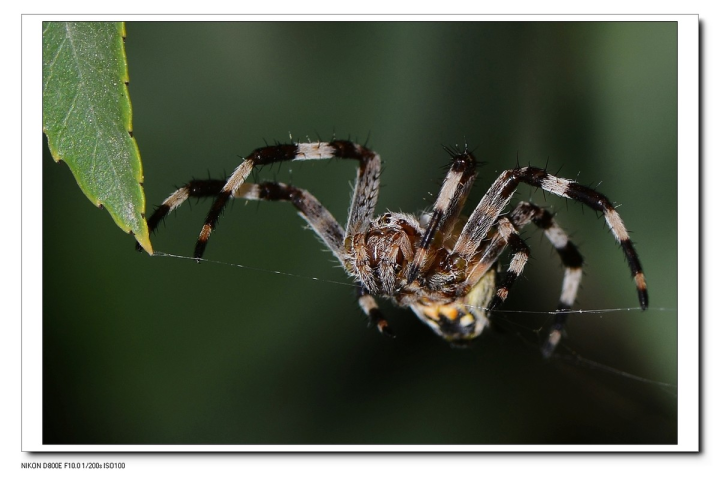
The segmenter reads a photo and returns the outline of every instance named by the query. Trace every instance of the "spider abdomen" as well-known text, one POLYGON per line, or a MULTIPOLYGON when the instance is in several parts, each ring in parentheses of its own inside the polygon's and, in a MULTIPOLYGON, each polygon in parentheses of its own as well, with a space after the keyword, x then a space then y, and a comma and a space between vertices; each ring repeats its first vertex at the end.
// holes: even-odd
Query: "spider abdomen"
POLYGON ((496 269, 490 269, 470 291, 467 295, 459 298, 456 297, 448 303, 436 301, 411 303, 410 307, 422 322, 431 327, 434 332, 454 345, 461 346, 465 345, 481 334, 484 329, 489 323, 487 312, 488 306, 494 297, 496 289, 496 269))

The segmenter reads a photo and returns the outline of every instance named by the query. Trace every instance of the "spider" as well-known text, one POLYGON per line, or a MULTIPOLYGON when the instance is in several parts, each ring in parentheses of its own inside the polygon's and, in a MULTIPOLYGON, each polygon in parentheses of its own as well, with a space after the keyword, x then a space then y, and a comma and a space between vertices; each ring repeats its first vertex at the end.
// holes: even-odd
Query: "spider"
POLYGON ((192 180, 171 194, 148 220, 150 231, 154 231, 162 219, 189 198, 215 197, 195 246, 194 258, 201 260, 207 243, 226 204, 231 198, 290 202, 356 282, 358 304, 371 323, 386 336, 394 336, 374 297, 390 298, 398 306, 408 307, 437 334, 455 345, 466 345, 488 326, 490 312, 506 300, 510 288, 521 273, 529 257, 529 249, 517 231, 531 222, 541 229, 558 254, 564 267, 564 277, 556 316, 549 334, 542 347, 542 356, 551 357, 562 336, 569 312, 574 302, 581 279, 583 259, 578 250, 547 210, 527 202, 521 202, 508 213, 503 212, 519 184, 526 183, 562 197, 573 199, 603 214, 607 224, 623 250, 638 292, 640 305, 643 310, 649 305, 646 284, 638 257, 619 214, 604 195, 570 180, 557 177, 540 168, 517 166, 501 173, 468 218, 460 215, 476 176, 478 161, 465 145, 464 150, 445 148, 453 160, 431 211, 420 216, 391 212, 375 217, 374 211, 378 196, 381 160, 378 154, 362 145, 342 140, 326 142, 278 144, 255 149, 226 180, 192 180), (305 161, 331 158, 353 160, 359 163, 346 229, 342 227, 327 209, 307 190, 279 182, 244 183, 254 167, 285 161, 305 161), (504 275, 500 278, 498 260, 507 247, 511 252, 510 262, 504 275))

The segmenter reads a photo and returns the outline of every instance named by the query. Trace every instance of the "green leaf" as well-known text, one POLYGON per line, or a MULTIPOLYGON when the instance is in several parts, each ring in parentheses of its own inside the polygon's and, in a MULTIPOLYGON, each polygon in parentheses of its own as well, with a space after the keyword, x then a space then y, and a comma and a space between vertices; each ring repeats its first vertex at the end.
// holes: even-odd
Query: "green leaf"
POLYGON ((132 109, 127 88, 128 77, 124 43, 125 30, 123 22, 44 22, 43 27, 43 126, 53 158, 67 163, 81 189, 94 204, 106 208, 118 226, 126 232, 131 231, 146 251, 152 253, 145 216, 145 198, 142 187, 143 175, 138 147, 132 135, 132 109))

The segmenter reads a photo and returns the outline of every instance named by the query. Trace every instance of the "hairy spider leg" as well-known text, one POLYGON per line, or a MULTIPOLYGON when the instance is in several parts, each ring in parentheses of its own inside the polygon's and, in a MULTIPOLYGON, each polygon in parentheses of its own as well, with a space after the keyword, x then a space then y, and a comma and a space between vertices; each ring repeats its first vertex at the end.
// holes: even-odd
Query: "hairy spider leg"
MULTIPOLYGON (((277 182, 264 182, 257 184, 243 184, 234 192, 232 197, 249 200, 288 201, 296 207, 301 215, 342 264, 344 258, 343 251, 344 230, 325 207, 312 195, 303 189, 277 182)), ((216 197, 220 192, 227 181, 211 179, 207 180, 192 180, 169 196, 155 211, 148 221, 150 232, 154 232, 162 219, 180 206, 189 198, 197 198, 216 197)))
POLYGON ((488 305, 486 310, 492 310, 502 303, 507 297, 510 289, 523 270, 529 259, 530 249, 518 233, 519 228, 506 216, 504 215, 498 218, 495 230, 491 232, 489 239, 482 243, 478 253, 467 264, 464 279, 458 287, 458 291, 470 291, 481 279, 492 268, 508 246, 511 250, 511 261, 505 274, 488 305))
MULTIPOLYGON (((226 182, 222 180, 209 179, 205 180, 196 180, 194 179, 182 186, 165 199, 162 204, 158 206, 147 221, 148 227, 151 234, 156 230, 162 220, 171 212, 177 208, 189 198, 199 198, 214 197, 219 193, 226 182)), ((142 247, 136 241, 136 250, 143 251, 142 247)))
POLYGON ((194 258, 201 258, 209 238, 227 202, 242 185, 255 166, 264 165, 285 161, 300 161, 336 158, 358 160, 359 164, 346 232, 346 239, 366 228, 372 217, 378 194, 381 162, 379 155, 361 145, 346 141, 336 140, 331 142, 324 142, 289 144, 280 144, 256 149, 236 168, 218 194, 207 216, 195 247, 194 258))
MULTIPOLYGON (((264 182, 259 184, 243 184, 237 190, 234 197, 253 200, 280 201, 286 201, 292 203, 322 241, 328 246, 343 266, 345 261, 344 239, 345 233, 343 229, 328 210, 311 194, 306 190, 277 182, 264 182)), ((389 337, 395 337, 386 319, 378 307, 377 302, 364 287, 358 287, 357 301, 360 307, 368 318, 371 325, 375 326, 381 333, 389 337)))
POLYGON ((440 191, 435 202, 430 219, 408 271, 407 281, 408 285, 428 269, 433 260, 429 257, 429 252, 434 251, 431 247, 434 243, 442 244, 448 235, 450 235, 475 180, 477 163, 473 155, 466 150, 462 153, 453 154, 452 164, 444 180, 440 191))
MULTIPOLYGON (((157 208, 148 221, 150 232, 155 231, 162 220, 171 212, 181 205, 189 198, 216 197, 215 208, 221 193, 224 198, 223 203, 218 211, 218 216, 229 197, 250 200, 289 201, 296 207, 301 215, 320 238, 330 249, 341 265, 345 266, 345 232, 329 211, 312 195, 306 190, 275 182, 266 182, 258 184, 247 184, 242 182, 228 190, 233 193, 229 196, 225 194, 229 180, 192 180, 175 191, 157 208)), ((380 173, 380 157, 375 153, 360 145, 345 141, 339 140, 328 143, 323 142, 266 147, 255 150, 248 158, 261 158, 256 164, 264 165, 273 161, 261 160, 273 155, 276 159, 292 148, 296 152, 291 160, 311 160, 335 157, 360 160, 347 228, 356 231, 361 231, 367 227, 374 212, 378 193, 380 173)), ((357 296, 360 306, 370 320, 384 335, 393 336, 374 298, 367 294, 357 296)), ((249 162, 246 160, 236 171, 249 162)), ((195 258, 200 258, 197 254, 197 245, 195 258)), ((216 217, 212 224, 218 222, 216 217)), ((136 244, 137 249, 143 248, 136 244)))
POLYGON ((541 188, 556 195, 578 201, 597 211, 602 212, 611 231, 623 249, 637 289, 640 306, 644 311, 648 306, 648 297, 645 279, 639 259, 620 216, 607 198, 594 190, 567 179, 560 178, 550 174, 546 170, 535 167, 523 167, 504 171, 493 184, 472 213, 459 236, 452 253, 469 260, 479 251, 482 242, 490 229, 495 223, 520 183, 524 183, 541 188))
MULTIPOLYGON (((574 304, 582 275, 583 259, 577 248, 569 239, 567 235, 558 225, 549 211, 527 202, 520 202, 510 214, 502 216, 498 219, 498 225, 509 220, 517 232, 532 221, 539 228, 543 230, 544 234, 559 255, 565 269, 560 298, 552 328, 542 348, 543 357, 551 356, 562 336, 568 317, 568 312, 574 304)), ((491 268, 506 248, 515 232, 503 235, 499 227, 491 236, 489 243, 483 244, 481 257, 475 265, 470 265, 465 284, 471 288, 491 268)), ((511 286, 521 271, 512 267, 512 261, 507 273, 497 293, 489 305, 487 310, 492 310, 504 301, 511 286)), ((514 251, 523 251, 522 247, 515 247, 514 251)), ((525 253, 530 254, 526 248, 525 253)))
POLYGON ((357 286, 357 295, 358 303, 360 307, 369 320, 369 325, 376 328, 384 335, 391 338, 395 338, 395 335, 384 316, 380 310, 375 299, 364 286, 357 286))
MULTIPOLYGON (((321 240, 332 252, 342 265, 345 260, 343 244, 345 235, 344 230, 327 209, 311 194, 306 190, 278 182, 263 182, 258 184, 244 183, 236 189, 232 197, 249 200, 280 201, 290 202, 298 211, 301 217, 305 219, 321 240)), ((192 180, 169 196, 155 211, 148 222, 151 232, 155 230, 163 218, 169 213, 177 208, 189 198, 196 198, 215 197, 222 189, 226 180, 192 180)), ((375 300, 362 286, 363 293, 358 293, 358 303, 368 317, 371 324, 377 327, 380 332, 388 336, 394 336, 388 325, 375 300)))
MULTIPOLYGON (((345 258, 344 241, 345 233, 342 227, 325 207, 311 194, 306 190, 277 182, 264 182, 259 184, 243 184, 236 190, 235 197, 252 200, 285 201, 292 203, 318 236, 331 250, 340 263, 344 266, 345 258)), ((359 287, 357 299, 359 305, 368 318, 371 324, 383 334, 390 337, 394 336, 375 300, 364 287, 359 287)))
POLYGON ((503 216, 498 219, 497 226, 497 233, 504 243, 510 247, 512 257, 507 270, 492 300, 488 306, 488 310, 492 310, 505 301, 511 288, 515 281, 521 274, 529 258, 530 251, 526 243, 523 241, 513 223, 507 218, 503 216))
POLYGON ((559 302, 557 308, 558 312, 555 316, 551 330, 542 348, 542 355, 547 358, 552 355, 561 338, 569 315, 567 311, 572 309, 578 291, 582 276, 583 258, 576 246, 562 229, 555 221, 552 214, 547 210, 527 202, 520 202, 510 216, 513 222, 519 229, 531 221, 542 230, 558 254, 565 269, 559 302))

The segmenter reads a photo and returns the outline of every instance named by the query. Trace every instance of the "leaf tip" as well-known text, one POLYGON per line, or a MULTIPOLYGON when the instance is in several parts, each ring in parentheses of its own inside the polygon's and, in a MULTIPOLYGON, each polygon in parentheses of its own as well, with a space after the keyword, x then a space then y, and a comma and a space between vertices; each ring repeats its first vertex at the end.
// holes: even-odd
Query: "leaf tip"
POLYGON ((153 255, 154 252, 147 232, 143 235, 138 235, 133 232, 133 236, 134 235, 137 242, 149 255, 153 255))

